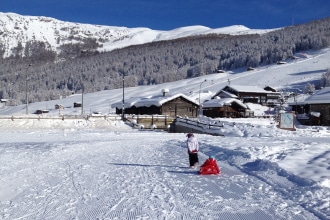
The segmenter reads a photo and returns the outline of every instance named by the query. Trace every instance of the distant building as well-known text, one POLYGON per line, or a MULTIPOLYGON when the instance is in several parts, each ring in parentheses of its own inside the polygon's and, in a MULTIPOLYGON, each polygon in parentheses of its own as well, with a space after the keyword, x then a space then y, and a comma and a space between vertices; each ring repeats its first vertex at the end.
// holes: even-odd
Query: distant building
POLYGON ((55 109, 64 109, 64 106, 60 104, 56 104, 55 107, 55 109))
POLYGON ((82 107, 82 104, 79 102, 75 102, 74 105, 75 109, 77 107, 82 107))
POLYGON ((42 114, 49 113, 49 110, 37 110, 36 109, 35 114, 42 114))
POLYGON ((276 89, 270 86, 268 86, 264 87, 264 90, 267 91, 274 92, 278 92, 276 89))

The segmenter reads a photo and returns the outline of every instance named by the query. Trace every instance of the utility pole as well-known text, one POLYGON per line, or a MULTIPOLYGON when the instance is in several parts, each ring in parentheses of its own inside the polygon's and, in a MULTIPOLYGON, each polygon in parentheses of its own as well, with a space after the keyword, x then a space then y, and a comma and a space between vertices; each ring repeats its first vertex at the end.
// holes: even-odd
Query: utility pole
POLYGON ((122 78, 122 119, 124 122, 125 107, 124 103, 125 103, 124 97, 125 93, 124 92, 124 86, 125 88, 124 83, 124 79, 125 81, 124 76, 125 75, 123 71, 122 78))
POLYGON ((32 64, 29 64, 28 69, 26 71, 25 88, 26 86, 26 114, 27 116, 29 111, 28 110, 28 70, 31 65, 32 67, 32 64))
POLYGON ((81 108, 81 115, 83 115, 83 110, 84 102, 83 104, 84 97, 83 99, 84 91, 84 85, 82 79, 83 73, 81 76, 81 81, 82 93, 81 108))
POLYGON ((202 112, 201 101, 200 96, 202 84, 208 80, 205 79, 204 81, 200 83, 199 96, 199 112, 200 116, 202 112))

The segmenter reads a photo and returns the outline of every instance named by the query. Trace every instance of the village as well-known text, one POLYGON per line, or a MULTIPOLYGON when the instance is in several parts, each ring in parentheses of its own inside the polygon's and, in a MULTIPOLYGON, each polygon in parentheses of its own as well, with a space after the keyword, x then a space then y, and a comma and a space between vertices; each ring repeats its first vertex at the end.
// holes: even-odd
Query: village
POLYGON ((275 89, 268 86, 264 88, 260 88, 256 86, 227 85, 208 100, 202 103, 198 99, 198 102, 183 94, 170 94, 169 90, 163 89, 161 95, 144 98, 136 97, 125 100, 125 105, 121 102, 113 103, 112 107, 116 108, 116 114, 123 114, 134 115, 141 118, 144 115, 158 115, 167 116, 166 120, 168 121, 178 116, 192 118, 196 118, 200 115, 212 118, 236 118, 259 117, 273 117, 277 114, 287 112, 293 112, 299 121, 305 125, 317 125, 330 126, 330 117, 329 112, 330 104, 328 98, 330 90, 329 86, 324 88, 309 97, 303 101, 296 101, 298 94, 280 92, 275 89), (249 108, 250 103, 260 105, 269 108, 269 111, 262 115, 255 115, 253 109, 249 108))
MULTIPOLYGON (((173 95, 169 89, 162 89, 160 94, 147 97, 131 97, 111 104, 111 107, 115 109, 115 114, 111 114, 105 115, 101 112, 95 111, 85 115, 81 115, 84 119, 88 120, 92 117, 105 118, 115 118, 123 120, 132 127, 140 129, 159 129, 166 130, 170 132, 188 132, 209 133, 218 135, 222 135, 220 131, 223 124, 218 121, 214 122, 209 121, 213 119, 230 118, 271 118, 277 122, 280 128, 295 130, 294 120, 304 125, 315 126, 330 126, 330 113, 328 110, 330 107, 328 96, 330 90, 329 86, 324 88, 311 95, 301 94, 279 91, 269 86, 262 88, 255 86, 227 85, 208 99, 201 101, 200 90, 197 98, 193 98, 182 93, 174 93, 173 95), (265 109, 262 113, 254 111, 255 106, 265 109), (284 123, 288 116, 292 118, 288 125, 284 123), (210 118, 210 120, 201 120, 201 117, 210 118)), ((34 112, 40 121, 40 115, 47 119, 48 110, 39 109, 34 112)), ((83 113, 83 99, 82 102, 73 102, 73 108, 80 109, 83 113)), ((77 116, 65 115, 61 114, 60 119, 77 119, 77 116)), ((59 111, 64 110, 65 106, 61 104, 56 104, 54 109, 59 111)), ((3 106, 7 100, 1 100, 3 106)))

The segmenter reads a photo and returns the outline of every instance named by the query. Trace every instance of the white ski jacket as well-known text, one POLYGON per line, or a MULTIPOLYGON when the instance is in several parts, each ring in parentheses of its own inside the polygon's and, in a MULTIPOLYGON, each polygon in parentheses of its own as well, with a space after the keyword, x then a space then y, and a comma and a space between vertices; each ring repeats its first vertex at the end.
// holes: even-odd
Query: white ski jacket
POLYGON ((199 150, 199 144, 197 140, 197 138, 196 138, 192 136, 191 138, 190 136, 187 140, 187 143, 188 153, 197 153, 199 150))

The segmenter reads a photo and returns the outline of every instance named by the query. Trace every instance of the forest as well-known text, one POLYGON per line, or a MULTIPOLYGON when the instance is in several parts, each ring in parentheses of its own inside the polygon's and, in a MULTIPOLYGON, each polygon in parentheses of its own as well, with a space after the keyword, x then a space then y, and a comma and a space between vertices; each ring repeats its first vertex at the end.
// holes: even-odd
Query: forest
MULTIPOLYGON (((156 42, 114 50, 110 52, 98 53, 94 50, 98 45, 91 39, 82 44, 71 44, 63 46, 61 55, 47 50, 43 42, 30 42, 26 48, 16 48, 17 53, 12 57, 0 59, 0 98, 11 100, 10 105, 16 105, 26 103, 26 97, 29 103, 41 101, 58 99, 76 93, 88 93, 103 90, 122 88, 122 78, 125 77, 125 86, 132 86, 158 84, 166 82, 170 82, 193 77, 241 68, 256 67, 275 63, 295 58, 294 54, 301 51, 322 49, 330 46, 330 17, 303 24, 285 27, 265 34, 241 35, 219 35, 215 34, 182 38, 174 40, 156 42)), ((329 85, 329 70, 315 87, 329 85)), ((3 51, 0 42, 0 56, 3 51)))

